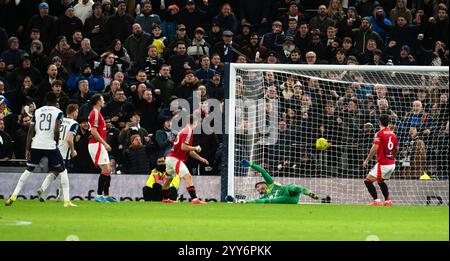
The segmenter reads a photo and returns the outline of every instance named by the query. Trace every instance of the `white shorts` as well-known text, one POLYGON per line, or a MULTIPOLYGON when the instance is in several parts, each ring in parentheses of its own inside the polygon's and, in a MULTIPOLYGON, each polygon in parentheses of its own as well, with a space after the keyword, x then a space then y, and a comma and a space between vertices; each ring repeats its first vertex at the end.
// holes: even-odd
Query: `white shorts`
POLYGON ((174 177, 178 174, 180 178, 182 178, 187 174, 189 174, 189 171, 184 162, 175 158, 171 157, 167 157, 165 161, 166 165, 166 171, 168 175, 169 176, 173 178, 174 177))
POLYGON ((378 179, 378 176, 382 177, 380 178, 383 179, 388 180, 394 172, 395 170, 395 164, 387 165, 379 165, 377 162, 374 167, 370 170, 369 175, 370 175, 378 179))
POLYGON ((110 163, 109 156, 107 151, 104 145, 98 142, 99 143, 92 143, 88 144, 88 149, 92 160, 96 166, 101 165, 105 165, 110 163))

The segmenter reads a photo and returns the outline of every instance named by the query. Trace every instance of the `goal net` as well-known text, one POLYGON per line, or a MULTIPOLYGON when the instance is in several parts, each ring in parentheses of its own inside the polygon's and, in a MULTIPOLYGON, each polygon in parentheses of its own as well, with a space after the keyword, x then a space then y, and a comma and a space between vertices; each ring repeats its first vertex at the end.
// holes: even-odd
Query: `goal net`
MULTIPOLYGON (((379 130, 378 119, 381 114, 391 115, 391 126, 399 138, 399 152, 395 172, 388 183, 392 200, 397 204, 448 204, 448 155, 449 129, 448 108, 449 76, 448 67, 366 66, 300 65, 230 64, 230 108, 228 118, 228 193, 239 199, 259 198, 254 184, 263 178, 252 169, 239 166, 242 160, 247 159, 263 167, 281 184, 296 184, 308 187, 321 197, 321 203, 356 204, 370 203, 371 198, 364 185, 363 180, 376 161, 374 156, 367 170, 362 164, 371 147, 375 133, 379 130), (317 138, 326 138, 329 147, 320 151, 316 146, 317 138)), ((307 197, 301 197, 300 202, 313 202, 307 197)), ((378 195, 382 198, 381 192, 376 184, 378 195)))

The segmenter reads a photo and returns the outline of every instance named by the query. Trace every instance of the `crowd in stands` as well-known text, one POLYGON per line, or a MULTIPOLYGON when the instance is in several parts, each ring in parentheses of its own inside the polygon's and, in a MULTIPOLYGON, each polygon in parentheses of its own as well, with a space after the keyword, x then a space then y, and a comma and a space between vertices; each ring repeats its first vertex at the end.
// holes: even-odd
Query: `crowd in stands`
MULTIPOLYGON (((80 173, 97 173, 87 154, 89 99, 94 93, 102 93, 107 104, 102 111, 107 124, 107 139, 112 148, 110 154, 114 167, 124 173, 148 173, 156 164, 157 159, 169 150, 176 134, 171 131, 170 121, 175 113, 169 109, 180 98, 192 101, 193 92, 197 91, 204 100, 211 98, 224 101, 224 63, 244 63, 408 65, 448 66, 448 1, 440 0, 313 0, 104 0, 100 1, 86 0, 0 0, 0 160, 23 159, 26 136, 34 110, 45 104, 45 94, 49 91, 56 92, 61 111, 74 102, 80 109, 78 120, 80 127, 75 139, 78 156, 72 160, 70 171, 80 173)), ((390 113, 401 132, 405 157, 415 157, 413 151, 423 151, 422 157, 437 162, 443 160, 439 151, 448 151, 448 89, 432 88, 444 80, 438 77, 424 79, 424 89, 390 90, 383 86, 363 86, 356 84, 327 89, 313 79, 289 78, 282 82, 270 71, 262 76, 268 99, 279 99, 290 106, 282 107, 279 133, 295 131, 300 138, 311 128, 336 143, 352 142, 359 138, 361 143, 369 142, 377 128, 376 118, 382 113, 390 113), (311 125, 308 120, 321 118, 311 125), (338 142, 332 137, 343 137, 338 142)), ((223 148, 221 135, 195 135, 194 143, 203 147, 201 155, 210 162, 210 166, 202 166, 196 162, 187 162, 195 174, 217 175, 223 148)), ((287 172, 296 164, 311 170, 311 152, 302 152, 298 159, 280 159, 282 169, 287 172)), ((428 163, 416 167, 423 171, 447 172, 428 163)), ((336 162, 346 152, 329 150, 336 162)), ((329 74, 327 78, 341 77, 329 74)), ((280 142, 290 142, 280 137, 280 142)), ((313 144, 313 140, 301 141, 313 144)))

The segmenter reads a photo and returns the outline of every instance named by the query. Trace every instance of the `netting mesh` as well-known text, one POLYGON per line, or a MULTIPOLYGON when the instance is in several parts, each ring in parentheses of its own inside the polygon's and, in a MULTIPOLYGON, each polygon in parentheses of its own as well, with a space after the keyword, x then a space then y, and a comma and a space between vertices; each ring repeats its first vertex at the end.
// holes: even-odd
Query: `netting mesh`
MULTIPOLYGON (((323 202, 340 203, 365 203, 371 200, 362 181, 370 169, 363 169, 362 163, 370 150, 375 133, 379 130, 378 119, 381 114, 391 115, 391 123, 399 140, 399 152, 395 173, 389 182, 391 198, 399 204, 448 204, 448 71, 421 72, 417 71, 395 71, 395 67, 388 71, 349 71, 344 67, 333 70, 303 70, 286 68, 282 70, 237 69, 234 81, 236 105, 235 113, 234 158, 234 194, 239 198, 254 198, 258 197, 253 185, 262 178, 250 169, 239 167, 239 161, 248 159, 262 166, 281 184, 295 183, 306 186, 321 196, 323 202), (323 137, 329 142, 327 150, 318 150, 315 145, 317 139, 323 137)), ((376 162, 374 158, 370 164, 371 169, 376 162)))

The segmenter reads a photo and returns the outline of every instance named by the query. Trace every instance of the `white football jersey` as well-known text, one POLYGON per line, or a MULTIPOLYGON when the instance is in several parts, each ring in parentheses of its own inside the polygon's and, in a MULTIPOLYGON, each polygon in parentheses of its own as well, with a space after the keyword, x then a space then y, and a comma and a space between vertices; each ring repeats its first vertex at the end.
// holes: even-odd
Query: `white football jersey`
POLYGON ((58 146, 61 154, 64 160, 70 159, 71 158, 70 153, 70 147, 67 141, 68 134, 71 133, 75 136, 78 130, 79 126, 78 122, 70 118, 63 118, 62 125, 61 123, 60 136, 59 144, 58 146))
POLYGON ((61 121, 63 118, 63 112, 59 109, 53 106, 43 106, 35 111, 35 113, 31 121, 34 125, 35 131, 35 135, 32 140, 31 148, 35 149, 52 150, 56 149, 56 143, 54 133, 56 121, 61 121))

